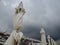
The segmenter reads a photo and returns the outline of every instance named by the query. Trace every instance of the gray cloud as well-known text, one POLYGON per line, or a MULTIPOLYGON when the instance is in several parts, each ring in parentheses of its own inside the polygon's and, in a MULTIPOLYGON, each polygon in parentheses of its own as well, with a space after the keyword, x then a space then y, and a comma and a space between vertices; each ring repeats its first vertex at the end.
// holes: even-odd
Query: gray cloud
MULTIPOLYGON (((60 39, 60 36, 58 36, 60 33, 59 34, 60 30, 60 4, 59 6, 60 2, 59 0, 26 0, 28 1, 22 0, 24 5, 24 7, 26 11, 26 13, 24 17, 23 23, 23 27, 22 31, 26 36, 34 38, 38 38, 39 40, 40 36, 40 32, 41 26, 42 24, 45 30, 47 35, 49 34, 55 39, 60 39), (31 34, 32 34, 32 35, 31 36, 31 34), (36 36, 37 35, 39 36, 36 36)), ((12 21, 14 20, 12 20, 15 9, 14 9, 18 4, 19 2, 16 0, 12 0, 14 1, 10 0, 9 1, 7 0, 1 0, 0 3, 0 26, 1 30, 0 30, 1 32, 2 30, 5 31, 5 30, 10 31, 13 29, 13 24, 12 21), (3 1, 3 2, 2 3, 2 1, 3 1), (4 4, 4 2, 5 2, 5 3, 4 4), (1 27, 2 27, 3 28, 1 28, 1 27)))

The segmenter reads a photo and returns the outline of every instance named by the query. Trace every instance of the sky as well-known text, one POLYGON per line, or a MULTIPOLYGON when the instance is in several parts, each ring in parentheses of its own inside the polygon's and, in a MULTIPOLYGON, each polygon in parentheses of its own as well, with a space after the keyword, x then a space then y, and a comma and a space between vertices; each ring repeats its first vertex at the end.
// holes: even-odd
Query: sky
POLYGON ((40 35, 41 25, 43 25, 45 32, 46 30, 46 35, 51 35, 51 36, 55 41, 56 39, 59 44, 60 40, 60 0, 0 0, 0 31, 3 32, 7 31, 8 32, 12 32, 13 28, 13 19, 12 21, 13 17, 14 14, 15 10, 15 9, 21 1, 22 1, 26 12, 23 18, 23 25, 22 32, 23 32, 25 36, 37 39, 40 39, 40 35))

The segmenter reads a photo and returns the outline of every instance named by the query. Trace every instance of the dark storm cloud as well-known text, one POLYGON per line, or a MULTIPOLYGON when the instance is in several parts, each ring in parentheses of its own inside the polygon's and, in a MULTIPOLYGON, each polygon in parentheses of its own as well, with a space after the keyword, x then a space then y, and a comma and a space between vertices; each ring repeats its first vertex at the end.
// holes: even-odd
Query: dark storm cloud
MULTIPOLYGON (((39 24, 41 26, 41 23, 44 27, 46 31, 46 34, 50 34, 54 39, 60 39, 60 36, 58 36, 60 34, 59 32, 60 32, 60 13, 59 12, 60 12, 60 5, 59 5, 60 3, 59 3, 59 0, 37 0, 37 1, 34 0, 34 1, 31 1, 32 2, 33 7, 32 6, 30 11, 31 11, 31 13, 30 16, 29 16, 30 18, 29 18, 30 19, 29 22, 25 22, 31 25, 30 27, 34 24, 36 25, 37 24, 38 25, 39 24)), ((31 29, 32 30, 31 32, 33 33, 34 32, 36 31, 36 32, 41 31, 37 29, 37 27, 35 27, 36 29, 35 31, 33 29, 31 29), (38 30, 38 31, 37 30, 38 30)), ((40 30, 40 27, 39 27, 40 30)), ((28 34, 28 35, 30 35, 28 34)), ((27 24, 26 25, 27 25, 27 24)), ((27 30, 27 29, 26 29, 27 30)), ((28 32, 28 31, 27 31, 28 32)), ((39 34, 38 34, 39 35, 39 34)), ((36 36, 36 35, 35 35, 36 36)), ((38 37, 38 36, 37 37, 38 37)))
MULTIPOLYGON (((26 0, 28 1, 22 0, 24 5, 25 10, 26 8, 26 13, 24 17, 23 24, 23 30, 22 31, 26 36, 39 39, 40 37, 40 32, 41 26, 42 24, 45 30, 47 35, 50 34, 53 38, 57 40, 58 39, 60 39, 60 36, 57 35, 60 35, 59 31, 60 33, 60 1, 58 0, 26 0)), ((1 1, 0 2, 0 29, 2 26, 2 30, 1 28, 0 32, 1 30, 6 31, 4 30, 11 31, 13 28, 12 22, 13 20, 12 19, 14 11, 14 8, 18 5, 19 1, 15 0, 11 1, 13 0, 3 0, 1 1)))

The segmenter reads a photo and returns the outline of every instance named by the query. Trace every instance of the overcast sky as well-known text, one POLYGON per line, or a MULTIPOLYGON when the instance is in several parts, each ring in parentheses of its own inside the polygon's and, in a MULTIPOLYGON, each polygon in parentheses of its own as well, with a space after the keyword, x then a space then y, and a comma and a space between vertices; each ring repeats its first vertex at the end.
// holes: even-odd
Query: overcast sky
MULTIPOLYGON (((59 40, 60 38, 60 0, 22 0, 22 1, 24 5, 25 10, 26 12, 23 19, 24 19, 23 22, 23 28, 22 33, 23 31, 24 35, 30 37, 40 39, 40 35, 41 25, 42 24, 46 32, 46 35, 48 35, 48 34, 52 36, 55 40, 59 40), (32 34, 32 35, 31 36, 31 34, 32 34), (38 36, 37 37, 37 35, 38 35, 38 36)), ((17 7, 21 0, 0 0, 0 31, 6 32, 5 31, 11 32, 13 29, 13 25, 12 21, 14 20, 12 20, 14 13, 16 7, 17 7)))

